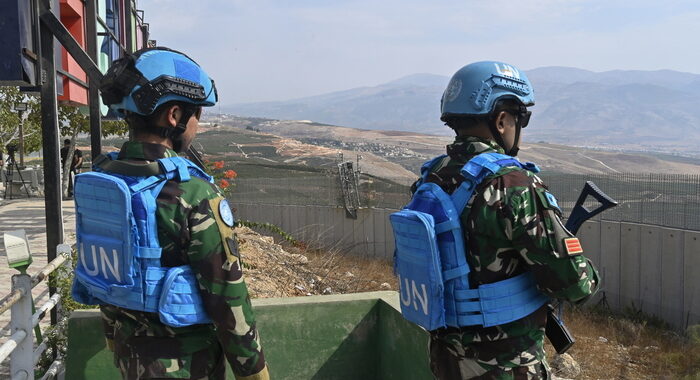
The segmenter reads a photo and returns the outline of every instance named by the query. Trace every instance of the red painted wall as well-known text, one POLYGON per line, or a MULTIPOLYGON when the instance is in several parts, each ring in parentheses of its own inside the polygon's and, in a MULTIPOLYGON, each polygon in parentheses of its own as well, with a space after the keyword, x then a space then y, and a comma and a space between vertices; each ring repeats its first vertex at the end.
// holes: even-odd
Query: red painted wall
MULTIPOLYGON (((84 49, 86 45, 85 36, 84 3, 80 0, 60 0, 60 17, 61 21, 66 27, 70 33, 84 49)), ((87 89, 71 79, 64 77, 63 95, 58 98, 61 102, 77 105, 88 105, 88 93, 87 89)), ((62 69, 72 75, 86 83, 87 81, 87 76, 77 63, 64 48, 61 49, 62 61, 62 69)))

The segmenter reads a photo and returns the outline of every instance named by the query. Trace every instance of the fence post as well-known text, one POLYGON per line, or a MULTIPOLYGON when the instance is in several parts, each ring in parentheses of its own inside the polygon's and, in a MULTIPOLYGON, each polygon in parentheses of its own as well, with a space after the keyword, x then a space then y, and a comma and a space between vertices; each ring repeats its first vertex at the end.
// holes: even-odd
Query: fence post
POLYGON ((21 289, 24 293, 20 300, 11 307, 11 328, 12 334, 20 330, 24 331, 26 335, 24 339, 20 341, 11 355, 10 367, 11 379, 34 379, 33 346, 32 309, 31 277, 26 274, 18 274, 12 276, 12 290, 21 289))

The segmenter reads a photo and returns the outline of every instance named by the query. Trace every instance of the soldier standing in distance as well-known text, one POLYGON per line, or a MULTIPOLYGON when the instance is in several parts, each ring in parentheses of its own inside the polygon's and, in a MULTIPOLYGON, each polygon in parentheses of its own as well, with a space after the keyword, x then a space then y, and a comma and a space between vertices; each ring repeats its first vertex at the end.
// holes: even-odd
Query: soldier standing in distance
MULTIPOLYGON (((563 240, 574 237, 561 222, 561 210, 543 182, 532 172, 516 167, 506 167, 487 178, 478 186, 461 219, 468 249, 467 260, 470 270, 469 283, 472 288, 514 277, 527 271, 532 271, 538 289, 550 297, 577 303, 583 302, 596 292, 599 285, 598 275, 591 262, 578 251, 569 250, 563 240)), ((447 156, 431 167, 427 182, 434 182, 450 194, 464 181, 459 171, 470 159, 481 153, 496 152, 513 156, 517 155, 522 129, 529 123, 530 113, 526 107, 534 105, 534 96, 531 84, 524 74, 511 65, 499 62, 478 62, 463 67, 452 78, 442 98, 441 120, 456 132, 455 142, 447 147, 447 156)), ((436 378, 444 380, 469 379, 549 379, 543 346, 548 305, 544 305, 534 312, 516 321, 486 328, 482 326, 448 327, 430 332, 430 367, 436 378)))
MULTIPOLYGON (((120 307, 113 304, 124 301, 102 296, 98 299, 89 288, 90 283, 75 281, 73 295, 100 304, 108 346, 114 351, 116 365, 125 379, 225 379, 225 359, 227 359, 237 379, 270 379, 259 338, 249 295, 244 281, 233 229, 234 221, 228 204, 219 188, 189 169, 192 175, 188 181, 167 180, 157 197, 155 215, 158 239, 161 248, 160 267, 167 268, 189 266, 194 274, 192 282, 201 295, 201 306, 213 323, 193 324, 182 327, 173 327, 162 322, 158 313, 120 307)), ((101 89, 104 102, 126 119, 133 133, 132 140, 124 144, 114 163, 128 174, 132 168, 148 166, 160 159, 175 157, 188 149, 197 132, 202 107, 213 106, 217 100, 215 84, 196 63, 184 54, 165 48, 142 49, 114 63, 106 75, 101 89)), ((104 165, 102 172, 110 175, 110 168, 104 165)), ((160 162, 160 169, 155 170, 165 170, 164 162, 160 162)))
MULTIPOLYGON (((83 154, 81 150, 76 147, 74 150, 72 161, 69 170, 68 197, 73 197, 73 184, 75 175, 79 173, 83 163, 83 154)), ((71 140, 66 138, 64 141, 64 147, 62 147, 60 151, 61 163, 61 168, 64 169, 65 161, 67 157, 70 146, 71 140)))

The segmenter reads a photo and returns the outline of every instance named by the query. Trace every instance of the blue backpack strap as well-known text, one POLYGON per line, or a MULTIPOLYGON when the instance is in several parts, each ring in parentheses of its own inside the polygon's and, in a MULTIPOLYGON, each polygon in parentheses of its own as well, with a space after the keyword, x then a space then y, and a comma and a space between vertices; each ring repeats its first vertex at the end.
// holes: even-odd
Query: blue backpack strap
POLYGON ((529 162, 524 164, 514 157, 494 152, 483 153, 474 157, 464 165, 460 172, 465 179, 459 187, 452 193, 452 198, 456 208, 460 213, 464 210, 475 189, 487 176, 494 175, 504 167, 515 166, 537 173, 540 171, 539 167, 533 163, 529 162))
POLYGON ((442 160, 448 156, 444 154, 436 157, 430 160, 425 162, 421 167, 420 171, 421 175, 420 179, 417 181, 416 186, 417 187, 425 183, 433 168, 442 160))
POLYGON ((189 170, 188 172, 187 164, 183 162, 181 157, 172 157, 168 158, 163 158, 158 160, 163 170, 163 174, 165 175, 167 179, 175 179, 180 182, 186 182, 190 180, 189 170))
POLYGON ((213 183, 213 177, 209 175, 188 159, 179 156, 177 157, 170 157, 157 160, 160 164, 167 179, 175 179, 181 182, 185 182, 190 181, 191 174, 208 182, 213 183))
POLYGON ((146 212, 144 223, 144 240, 140 242, 138 257, 144 259, 160 259, 162 251, 158 238, 156 215, 157 204, 156 199, 167 182, 162 174, 145 178, 131 185, 130 188, 132 192, 140 197, 140 201, 146 212))

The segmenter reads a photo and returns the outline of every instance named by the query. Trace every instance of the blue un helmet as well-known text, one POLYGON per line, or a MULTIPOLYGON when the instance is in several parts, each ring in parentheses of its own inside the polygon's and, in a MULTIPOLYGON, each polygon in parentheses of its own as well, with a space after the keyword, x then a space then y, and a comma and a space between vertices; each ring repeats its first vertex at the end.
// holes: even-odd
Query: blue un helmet
MULTIPOLYGON (((520 105, 520 114, 519 120, 525 124, 518 125, 517 134, 519 135, 521 127, 526 126, 531 113, 525 109, 535 104, 534 93, 532 86, 526 75, 513 66, 506 63, 493 61, 481 61, 464 66, 453 75, 443 95, 441 102, 441 120, 445 121, 454 117, 475 117, 491 115, 495 110, 497 104, 500 100, 511 99, 516 100, 520 105)), ((489 123, 495 138, 499 144, 505 148, 500 135, 493 130, 495 126, 489 123)), ((517 155, 518 147, 514 146, 508 154, 517 155)))
POLYGON ((159 106, 175 100, 182 104, 182 115, 177 125, 173 128, 153 126, 149 127, 153 132, 172 140, 175 151, 179 152, 184 149, 182 135, 186 131, 188 122, 201 108, 216 105, 218 97, 214 82, 195 61, 180 52, 163 47, 141 49, 114 62, 105 75, 100 86, 103 102, 123 118, 132 115, 147 116, 153 114, 159 106))
POLYGON ((151 114, 161 105, 171 101, 177 101, 196 106, 206 107, 215 105, 217 101, 217 93, 214 82, 198 64, 183 53, 163 47, 143 49, 115 61, 105 75, 100 87, 102 94, 103 102, 116 112, 119 116, 124 117, 129 113, 133 113, 146 116, 151 114))

